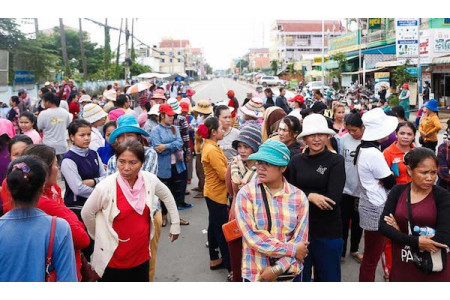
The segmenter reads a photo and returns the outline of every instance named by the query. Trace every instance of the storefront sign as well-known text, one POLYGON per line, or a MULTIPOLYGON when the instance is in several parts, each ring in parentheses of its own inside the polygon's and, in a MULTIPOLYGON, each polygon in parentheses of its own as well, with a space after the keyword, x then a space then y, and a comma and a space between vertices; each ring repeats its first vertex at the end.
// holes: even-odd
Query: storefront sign
POLYGON ((419 40, 418 19, 396 19, 396 51, 397 57, 402 58, 413 57, 417 57, 419 52, 419 40))
POLYGON ((415 77, 419 76, 418 75, 417 67, 409 67, 411 68, 407 68, 404 70, 412 76, 415 77))
POLYGON ((450 25, 450 18, 444 18, 444 25, 450 25))
MULTIPOLYGON (((322 57, 314 57, 314 64, 318 64, 322 63, 322 57)), ((324 57, 324 62, 326 62, 330 59, 328 57, 324 57)))
POLYGON ((381 18, 369 18, 369 29, 380 29, 381 27, 381 18))
POLYGON ((434 49, 435 53, 450 53, 450 31, 446 30, 437 30, 435 31, 434 40, 434 49))
POLYGON ((33 73, 28 71, 15 71, 14 74, 14 83, 33 83, 35 82, 35 78, 33 73))
POLYGON ((450 65, 437 65, 432 67, 432 73, 450 73, 450 65))
POLYGON ((387 82, 387 85, 388 86, 389 86, 390 78, 390 72, 375 72, 374 75, 374 80, 375 78, 374 85, 374 91, 377 98, 379 97, 378 94, 378 93, 380 90, 382 85, 386 85, 386 84, 380 84, 383 82, 387 82))
POLYGON ((334 38, 329 41, 329 50, 331 51, 343 49, 348 47, 352 47, 357 46, 360 44, 359 34, 359 30, 355 30, 357 31, 350 32, 341 36, 334 38))

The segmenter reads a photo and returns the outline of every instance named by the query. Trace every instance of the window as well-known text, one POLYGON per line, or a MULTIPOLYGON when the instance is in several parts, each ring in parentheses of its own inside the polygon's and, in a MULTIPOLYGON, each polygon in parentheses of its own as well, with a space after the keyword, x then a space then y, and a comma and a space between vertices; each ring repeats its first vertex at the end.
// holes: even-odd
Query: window
POLYGON ((178 55, 181 55, 181 51, 178 51, 178 55))
POLYGON ((173 52, 169 52, 169 56, 173 56, 173 52))
POLYGON ((181 59, 178 59, 178 63, 182 62, 181 61, 181 59))
POLYGON ((165 59, 161 59, 161 62, 164 63, 165 61, 165 59))
POLYGON ((170 63, 174 62, 173 61, 172 57, 170 60, 170 63))

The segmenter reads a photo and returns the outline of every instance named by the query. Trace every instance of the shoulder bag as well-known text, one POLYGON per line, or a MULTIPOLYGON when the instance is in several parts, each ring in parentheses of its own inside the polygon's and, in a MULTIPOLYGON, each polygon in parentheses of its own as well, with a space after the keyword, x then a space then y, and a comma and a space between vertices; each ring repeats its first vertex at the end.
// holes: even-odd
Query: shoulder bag
MULTIPOLYGON (((439 248, 438 252, 433 253, 426 251, 418 250, 420 251, 413 251, 413 260, 417 268, 426 274, 429 274, 433 272, 439 272, 443 271, 446 267, 447 259, 447 250, 445 249, 439 248)), ((410 195, 411 191, 411 187, 409 184, 407 195, 408 219, 409 229, 411 235, 419 235, 413 231, 414 225, 412 214, 411 203, 411 197, 410 195)))
POLYGON ((51 271, 49 271, 51 263, 52 263, 52 253, 54 241, 56 222, 56 216, 53 216, 52 218, 50 236, 49 240, 48 249, 45 266, 45 282, 56 282, 56 272, 55 270, 51 271))

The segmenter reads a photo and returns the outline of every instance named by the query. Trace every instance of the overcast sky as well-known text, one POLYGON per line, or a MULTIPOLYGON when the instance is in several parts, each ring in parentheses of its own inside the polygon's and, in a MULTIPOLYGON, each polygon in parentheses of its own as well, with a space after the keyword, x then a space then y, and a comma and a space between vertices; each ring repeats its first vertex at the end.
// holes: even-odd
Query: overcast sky
MULTIPOLYGON (((232 59, 242 56, 252 47, 270 47, 270 39, 271 27, 277 19, 289 20, 334 19, 342 19, 350 17, 421 17, 416 14, 431 15, 437 13, 432 3, 436 0, 428 0, 426 6, 417 7, 404 5, 390 0, 377 0, 377 4, 367 1, 362 5, 350 0, 329 0, 313 1, 285 0, 281 1, 271 0, 228 0, 224 1, 180 0, 161 1, 137 0, 125 2, 83 0, 60 3, 50 0, 22 0, 18 2, 8 2, 0 14, 9 14, 1 17, 39 17, 39 28, 43 29, 59 26, 58 14, 63 12, 64 23, 78 29, 78 17, 88 17, 103 22, 106 16, 112 26, 120 27, 120 18, 138 18, 135 24, 135 36, 150 45, 157 45, 163 37, 171 37, 175 39, 189 39, 193 47, 203 48, 207 62, 215 68, 229 68, 232 59), (47 16, 55 16, 55 18, 44 18, 47 16)), ((89 33, 93 42, 104 45, 104 33, 103 28, 83 19, 83 29, 89 33)), ((113 50, 117 47, 118 31, 111 31, 111 46, 113 50)), ((33 25, 26 25, 25 30, 31 33, 34 29, 33 25)))

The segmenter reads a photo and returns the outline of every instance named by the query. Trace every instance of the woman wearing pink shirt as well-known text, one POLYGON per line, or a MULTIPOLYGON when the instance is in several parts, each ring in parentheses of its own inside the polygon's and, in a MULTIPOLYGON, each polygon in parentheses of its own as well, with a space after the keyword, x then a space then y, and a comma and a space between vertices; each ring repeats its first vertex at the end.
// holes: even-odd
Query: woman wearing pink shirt
POLYGON ((36 118, 32 113, 28 112, 24 112, 20 115, 19 122, 19 126, 23 134, 27 135, 28 136, 32 139, 34 145, 35 144, 40 144, 42 143, 42 139, 39 133, 37 132, 36 127, 36 118))

